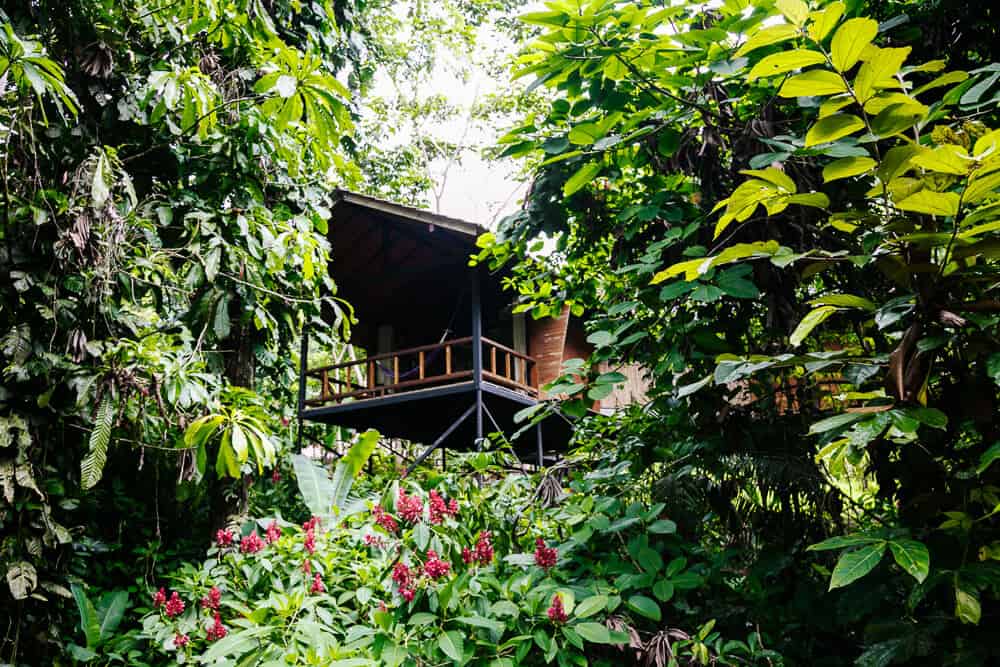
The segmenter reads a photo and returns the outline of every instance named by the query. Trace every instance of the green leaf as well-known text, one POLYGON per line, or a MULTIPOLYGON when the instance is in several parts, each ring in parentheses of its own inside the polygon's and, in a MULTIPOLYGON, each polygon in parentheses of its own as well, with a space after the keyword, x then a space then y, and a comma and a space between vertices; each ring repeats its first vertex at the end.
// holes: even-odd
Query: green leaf
POLYGON ((799 323, 790 336, 790 344, 794 347, 798 347, 802 342, 811 332, 816 327, 838 310, 838 308, 831 306, 819 306, 810 311, 799 323))
POLYGON ((879 49, 862 65, 854 82, 855 95, 863 106, 880 88, 890 88, 896 86, 896 76, 911 51, 910 47, 902 48, 887 48, 879 49))
POLYGON ((861 534, 856 535, 836 536, 815 544, 809 546, 806 551, 818 551, 840 549, 871 544, 880 542, 880 539, 861 534))
POLYGON ((855 132, 865 127, 864 122, 856 116, 849 114, 836 114, 820 119, 807 132, 805 140, 805 148, 820 144, 829 143, 855 132))
POLYGON ((851 69, 857 62, 865 49, 872 41, 878 32, 878 22, 868 18, 853 18, 845 22, 836 32, 831 43, 831 61, 835 69, 843 73, 851 69))
POLYGON ((808 6, 801 0, 777 0, 774 5, 791 23, 797 26, 803 25, 807 19, 809 14, 808 6))
POLYGON ((777 24, 779 25, 768 26, 754 32, 742 46, 735 52, 735 57, 740 57, 756 49, 789 40, 795 37, 800 33, 796 26, 788 24, 777 24))
POLYGON ((905 539, 890 541, 889 546, 896 563, 917 580, 920 584, 925 580, 929 572, 929 565, 930 559, 929 552, 926 546, 920 542, 913 540, 905 539))
POLYGON ((981 455, 977 469, 977 473, 981 474, 991 466, 1000 456, 1000 441, 992 445, 988 450, 981 455))
POLYGON ((822 42, 834 29, 843 15, 846 8, 843 2, 838 1, 828 4, 822 11, 813 13, 813 19, 808 29, 809 35, 815 42, 822 42))
POLYGON ((108 641, 117 629, 120 624, 128 605, 129 595, 127 591, 120 590, 110 592, 104 595, 99 606, 100 623, 99 628, 99 636, 102 643, 108 641))
POLYGON ((788 98, 795 97, 806 97, 824 95, 829 95, 847 92, 847 88, 841 77, 834 73, 822 70, 812 70, 789 78, 782 86, 779 92, 779 96, 788 98))
POLYGON ((567 197, 575 193, 592 181, 602 169, 601 165, 595 162, 591 162, 584 165, 566 181, 563 187, 563 195, 567 197))
POLYGON ((657 622, 661 620, 661 611, 659 605, 651 598, 640 595, 634 595, 627 600, 626 605, 633 612, 657 622))
POLYGON ((476 615, 460 616, 455 618, 456 621, 472 626, 487 629, 493 632, 502 633, 506 626, 503 622, 476 615))
POLYGON ((960 198, 958 194, 950 192, 941 193, 928 190, 922 190, 896 203, 896 207, 901 210, 940 216, 955 216, 958 212, 960 198))
POLYGON ((94 428, 91 432, 88 452, 81 462, 81 487, 85 490, 92 488, 100 481, 107 458, 107 452, 110 442, 116 410, 109 392, 103 399, 96 416, 94 428))
POLYGON ((580 618, 585 618, 594 615, 605 608, 608 601, 608 597, 604 595, 594 595, 583 600, 578 603, 575 608, 575 617, 580 618))
POLYGON ((834 161, 825 166, 822 173, 824 182, 826 183, 845 178, 851 177, 868 172, 878 165, 876 161, 868 157, 846 157, 834 161))
POLYGON ((292 457, 293 466, 299 489, 304 503, 313 515, 324 517, 329 515, 333 506, 334 490, 333 484, 325 469, 317 462, 312 459, 301 454, 297 454, 292 457))
POLYGON ((857 308, 870 311, 876 311, 876 305, 868 299, 858 296, 847 294, 829 294, 809 301, 810 305, 816 306, 825 305, 835 306, 845 308, 857 308))
MULTIPOLYGON (((647 530, 652 533, 657 534, 671 534, 676 533, 677 527, 675 522, 668 519, 660 519, 648 526, 647 530)), ((709 377, 705 379, 711 379, 711 375, 709 377)))
POLYGON ((880 541, 842 554, 835 567, 829 585, 830 590, 848 585, 869 573, 880 561, 887 545, 886 541, 880 541))
POLYGON ((981 618, 981 606, 979 600, 974 593, 955 587, 956 605, 955 616, 964 623, 977 625, 981 618))
POLYGON ((464 641, 461 633, 454 630, 441 633, 438 638, 438 645, 441 650, 446 656, 454 661, 459 662, 462 660, 464 651, 464 641))
POLYGON ((829 417, 811 425, 809 431, 810 435, 826 432, 852 423, 868 416, 866 414, 853 412, 846 412, 829 417))
POLYGON ((605 625, 593 622, 584 622, 573 625, 573 628, 582 638, 591 643, 608 644, 612 642, 609 630, 605 625))
POLYGON ((764 58, 753 67, 747 76, 747 80, 752 81, 759 78, 772 76, 826 62, 824 56, 819 52, 806 49, 794 49, 769 55, 764 58))
POLYGON ((86 641, 87 648, 92 649, 96 648, 100 644, 101 638, 101 624, 96 610, 80 584, 74 583, 70 587, 75 600, 80 618, 80 626, 84 633, 86 641))
POLYGON ((964 176, 971 170, 975 163, 970 157, 968 152, 963 146, 948 144, 935 147, 931 150, 922 151, 910 159, 910 163, 929 171, 964 176))
POLYGON ((603 134, 598 126, 594 123, 583 123, 571 129, 568 135, 569 142, 576 145, 589 145, 600 139, 603 134))

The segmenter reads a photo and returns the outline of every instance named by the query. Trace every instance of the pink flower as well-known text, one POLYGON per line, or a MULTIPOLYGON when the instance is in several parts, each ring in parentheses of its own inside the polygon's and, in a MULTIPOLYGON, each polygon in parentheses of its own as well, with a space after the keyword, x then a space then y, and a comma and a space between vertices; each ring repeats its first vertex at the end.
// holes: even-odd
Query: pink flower
POLYGON ((558 624, 564 623, 569 619, 564 609, 561 596, 557 593, 553 597, 551 605, 547 611, 547 615, 551 621, 558 624))
POLYGON ((467 564, 471 564, 475 559, 475 554, 467 547, 463 547, 462 552, 462 557, 463 563, 467 564))
POLYGON ((319 516, 313 516, 302 525, 302 531, 307 532, 313 531, 319 527, 321 520, 319 516))
POLYGON ((435 490, 429 491, 429 512, 430 522, 435 525, 442 523, 445 517, 452 517, 456 515, 458 510, 457 502, 453 499, 447 503, 435 490))
POLYGON ((434 550, 427 550, 427 560, 424 566, 424 572, 432 579, 437 579, 447 575, 451 567, 450 563, 440 559, 434 550))
POLYGON ((240 551, 243 553, 256 553, 262 550, 265 546, 255 529, 252 533, 243 538, 240 542, 240 551))
POLYGON ((312 569, 311 563, 310 560, 306 559, 303 562, 302 567, 302 571, 307 574, 311 573, 312 569))
POLYGON ((213 625, 208 628, 206 632, 206 637, 210 642, 224 638, 228 634, 228 630, 222 623, 220 615, 217 611, 213 619, 213 625))
POLYGON ((311 593, 314 594, 325 592, 325 586, 319 573, 316 573, 313 580, 310 590, 311 593))
POLYGON ((367 546, 378 548, 382 548, 384 545, 382 538, 378 536, 370 534, 366 534, 364 537, 364 541, 367 546))
POLYGON ((218 610, 220 606, 221 596, 221 592, 217 587, 213 586, 210 590, 209 594, 201 599, 201 606, 207 609, 218 610))
POLYGON ((400 592, 401 596, 408 602, 412 602, 415 596, 415 591, 412 589, 401 589, 400 592))
POLYGON ((281 530, 276 521, 277 520, 272 520, 266 528, 266 540, 268 544, 270 544, 278 540, 281 536, 281 530))
POLYGON ((272 473, 271 479, 273 484, 279 483, 282 477, 281 474, 277 468, 275 468, 272 473))
POLYGON ((375 505, 372 510, 372 514, 375 520, 376 524, 382 527, 390 533, 395 534, 398 530, 398 525, 395 519, 383 509, 380 505, 375 505))
POLYGON ((547 547, 543 539, 539 537, 536 540, 536 549, 534 553, 534 559, 536 564, 546 570, 548 570, 555 566, 557 561, 557 551, 553 548, 547 547))
POLYGON ((170 599, 166 601, 164 607, 166 615, 171 618, 175 617, 183 613, 186 604, 179 597, 178 593, 174 591, 171 596, 170 599))
POLYGON ((153 602, 154 608, 158 608, 164 605, 166 601, 166 594, 164 588, 161 587, 153 596, 153 602))
POLYGON ((404 489, 400 489, 397 499, 397 509, 402 519, 410 523, 415 523, 420 520, 423 513, 423 504, 420 498, 415 495, 407 495, 404 489))
POLYGON ((491 531, 481 531, 477 539, 473 556, 475 561, 483 565, 488 565, 493 561, 494 555, 494 549, 491 540, 491 531))
POLYGON ((379 601, 378 609, 382 612, 386 612, 388 611, 388 607, 384 601, 379 601))
POLYGON ((392 573, 392 579, 397 584, 400 589, 408 588, 415 578, 413 573, 405 563, 399 562, 394 567, 392 573))
POLYGON ((314 554, 316 550, 315 537, 314 531, 310 530, 306 532, 304 543, 304 547, 306 551, 310 554, 314 554))
POLYGON ((174 639, 174 646, 179 649, 185 646, 189 643, 190 639, 188 635, 181 633, 176 633, 174 639))
POLYGON ((216 534, 216 543, 219 548, 223 548, 231 546, 234 540, 234 535, 229 529, 219 529, 216 534))

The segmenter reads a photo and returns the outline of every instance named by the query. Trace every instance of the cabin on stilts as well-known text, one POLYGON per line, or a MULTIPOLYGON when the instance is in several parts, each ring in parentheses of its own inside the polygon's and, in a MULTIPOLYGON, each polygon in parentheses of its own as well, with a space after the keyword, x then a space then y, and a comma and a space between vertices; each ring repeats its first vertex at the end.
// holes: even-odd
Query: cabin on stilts
MULTIPOLYGON (((332 258, 330 269, 339 296, 353 306, 357 323, 352 329, 350 344, 362 353, 352 360, 326 365, 310 364, 308 339, 303 340, 299 393, 299 418, 359 430, 373 427, 384 436, 424 444, 415 466, 440 447, 466 451, 479 448, 488 434, 501 431, 508 439, 517 428, 513 415, 545 398, 541 388, 560 374, 563 360, 590 354, 581 323, 568 316, 536 320, 512 313, 512 296, 501 288, 502 277, 482 266, 470 267, 470 257, 477 252, 476 239, 485 229, 472 223, 341 190, 328 227, 332 258)), ((571 432, 567 420, 554 414, 513 443, 521 460, 542 466, 566 446, 571 432)))

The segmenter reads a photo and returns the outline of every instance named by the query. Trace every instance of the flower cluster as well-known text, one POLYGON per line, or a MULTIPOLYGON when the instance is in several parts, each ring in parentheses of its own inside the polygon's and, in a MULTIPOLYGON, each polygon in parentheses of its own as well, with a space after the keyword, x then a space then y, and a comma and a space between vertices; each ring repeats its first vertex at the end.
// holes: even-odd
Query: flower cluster
POLYGON ((406 521, 410 523, 415 523, 420 520, 423 513, 423 502, 417 495, 408 495, 404 489, 400 489, 398 495, 396 504, 399 515, 406 521))
POLYGON ((276 542, 281 536, 281 530, 276 520, 272 520, 266 528, 266 540, 268 544, 276 542))
POLYGON ((304 523, 301 528, 305 531, 304 546, 305 549, 310 555, 315 553, 316 549, 315 534, 315 529, 320 525, 320 517, 314 516, 304 523))
POLYGON ((450 570, 450 563, 440 559, 434 550, 427 550, 427 560, 424 566, 424 571, 430 578, 435 580, 447 574, 450 570))
POLYGON ((176 590, 165 603, 164 608, 166 615, 170 618, 178 616, 185 610, 185 603, 180 598, 176 590))
POLYGON ((405 563, 399 562, 394 566, 392 573, 392 579, 397 584, 400 593, 403 598, 409 602, 413 600, 415 594, 414 589, 419 572, 416 568, 411 570, 405 563))
POLYGON ((221 529, 216 532, 216 543, 219 548, 225 548, 231 546, 234 540, 234 534, 229 529, 221 529))
POLYGON ((166 594, 164 588, 161 587, 153 596, 153 604, 154 608, 160 608, 165 604, 166 600, 166 594))
POLYGON ((399 527, 395 519, 389 514, 379 505, 375 505, 372 510, 372 514, 375 520, 376 524, 382 527, 390 533, 396 533, 399 527))
POLYGON ((435 525, 442 523, 445 517, 454 517, 458 512, 458 505, 456 500, 452 499, 446 503, 444 499, 435 491, 431 490, 429 493, 429 518, 431 523, 435 525))
POLYGON ((281 480, 282 476, 277 468, 275 468, 272 473, 271 479, 273 484, 277 484, 281 480))
POLYGON ((483 565, 488 565, 493 561, 494 555, 494 549, 491 540, 491 531, 481 531, 478 536, 474 549, 464 547, 462 551, 463 562, 467 564, 476 563, 483 565))
POLYGON ((243 553, 256 553, 262 550, 265 545, 255 530, 240 541, 240 551, 243 553))
POLYGON ((568 619, 568 617, 563 606, 562 598, 558 593, 553 596, 551 604, 547 611, 547 614, 550 620, 554 623, 565 623, 568 619))
POLYGON ((208 641, 215 641, 223 638, 228 634, 228 630, 222 623, 220 613, 215 611, 213 618, 213 623, 206 631, 206 637, 208 641))
POLYGON ((321 593, 325 592, 325 586, 319 573, 315 573, 312 584, 310 589, 310 593, 314 594, 321 593))
POLYGON ((384 547, 384 542, 380 536, 369 534, 364 535, 364 543, 368 546, 373 547, 380 548, 384 547))
POLYGON ((201 606, 206 609, 219 610, 221 599, 221 591, 214 585, 210 590, 209 594, 201 599, 201 606))
POLYGON ((311 562, 309 559, 304 559, 302 566, 302 571, 307 574, 311 573, 312 569, 311 562))
POLYGON ((190 639, 188 635, 179 632, 175 634, 174 641, 174 646, 179 649, 185 646, 189 643, 190 639))
POLYGON ((536 564, 546 570, 548 570, 555 566, 557 561, 557 552, 555 548, 547 547, 543 539, 539 537, 536 540, 536 549, 534 553, 534 559, 536 564))

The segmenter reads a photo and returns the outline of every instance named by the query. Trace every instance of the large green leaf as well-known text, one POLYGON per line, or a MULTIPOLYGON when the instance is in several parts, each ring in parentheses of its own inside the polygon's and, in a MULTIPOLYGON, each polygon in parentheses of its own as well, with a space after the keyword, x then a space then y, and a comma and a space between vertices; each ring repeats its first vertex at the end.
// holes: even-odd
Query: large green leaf
POLYGON ((929 572, 930 554, 925 545, 915 540, 904 539, 890 541, 889 546, 896 563, 921 583, 925 580, 929 572))
POLYGON ((853 156, 839 159, 826 165, 823 169, 823 178, 825 183, 862 174, 868 172, 875 167, 878 163, 870 157, 853 156))
POLYGON ((608 644, 613 642, 608 628, 604 624, 593 622, 584 622, 573 625, 573 629, 585 640, 592 643, 608 644))
POLYGON ((331 486, 332 490, 331 505, 339 511, 343 510, 356 477, 373 453, 380 437, 377 431, 370 429, 359 436, 358 440, 341 459, 335 469, 331 486))
POLYGON ((758 78, 777 75, 825 62, 825 57, 819 52, 806 49, 795 49, 781 52, 767 56, 755 65, 746 78, 751 81, 758 78))
POLYGON ((71 586, 71 590, 76 603, 80 619, 80 626, 84 633, 87 648, 94 649, 100 644, 102 632, 100 619, 96 610, 80 584, 74 583, 71 586))
POLYGON ((878 31, 878 22, 868 18, 853 18, 845 22, 836 32, 831 43, 831 62, 836 69, 841 72, 847 72, 857 63, 865 49, 875 37, 878 31))
POLYGON ((811 333, 813 329, 824 321, 837 311, 838 307, 827 305, 823 305, 815 308, 806 315, 799 323, 790 336, 790 344, 794 347, 799 346, 806 337, 811 333))
POLYGON ((462 635, 458 631, 452 630, 441 633, 438 638, 438 645, 442 652, 449 658, 454 661, 462 661, 464 650, 464 641, 462 635))
POLYGON ((847 87, 842 78, 835 73, 823 70, 812 70, 789 78, 782 86, 779 92, 780 97, 804 97, 837 94, 847 92, 847 87))
POLYGON ((652 599, 648 597, 640 595, 633 595, 626 603, 627 607, 634 612, 645 617, 657 622, 661 620, 661 611, 659 605, 652 599))
POLYGON ((928 190, 922 190, 896 203, 896 207, 901 210, 940 216, 955 216, 958 212, 960 198, 958 194, 950 192, 935 192, 928 190))
POLYGON ((842 554, 837 563, 832 574, 829 586, 830 590, 848 585, 869 573, 880 561, 888 544, 884 541, 879 541, 842 554))
POLYGON ((795 26, 788 24, 779 24, 765 27, 751 34, 746 42, 735 52, 735 57, 740 57, 756 49, 789 40, 797 36, 799 32, 795 26))
POLYGON ((328 516, 331 512, 334 501, 334 486, 325 468, 311 458, 301 454, 295 454, 293 458, 293 465, 299 489, 305 504, 312 514, 318 516, 328 516))
POLYGON ((864 122, 856 116, 849 114, 836 114, 820 119, 807 132, 804 145, 808 147, 831 142, 853 133, 865 127, 864 122))
POLYGON ((596 162, 591 162, 584 165, 566 181, 563 187, 563 194, 568 197, 576 192, 592 181, 602 169, 601 164, 596 162))

